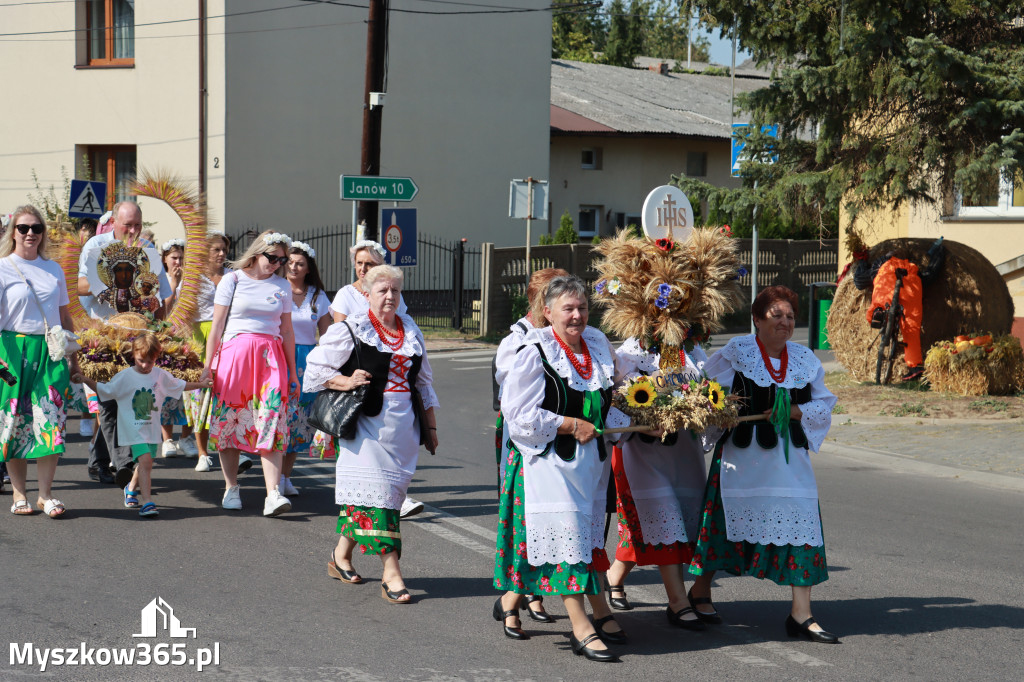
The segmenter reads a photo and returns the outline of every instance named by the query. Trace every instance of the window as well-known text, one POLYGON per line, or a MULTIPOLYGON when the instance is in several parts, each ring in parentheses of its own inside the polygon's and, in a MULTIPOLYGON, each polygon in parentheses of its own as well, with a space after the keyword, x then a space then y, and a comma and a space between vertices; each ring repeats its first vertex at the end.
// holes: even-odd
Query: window
POLYGON ((86 43, 84 64, 92 66, 134 66, 134 0, 86 0, 85 5, 86 43))
POLYGON ((707 152, 688 152, 686 163, 686 175, 692 177, 704 177, 707 173, 707 152))
MULTIPOLYGON (((111 209, 116 202, 124 200, 134 200, 130 192, 130 184, 136 177, 136 146, 118 145, 120 146, 86 146, 78 158, 85 156, 88 160, 91 177, 97 181, 106 182, 107 186, 107 208, 111 209)), ((84 173, 78 177, 85 177, 84 173)))
POLYGON ((581 169, 590 170, 600 170, 602 166, 602 150, 599 148, 585 148, 581 150, 581 169))
POLYGON ((972 194, 956 193, 956 215, 964 217, 1013 217, 1024 216, 1024 171, 1018 170, 1011 180, 994 171, 980 189, 972 194))
POLYGON ((602 207, 598 206, 594 206, 580 205, 577 224, 578 228, 577 232, 580 237, 592 237, 598 235, 600 228, 600 219, 602 207))

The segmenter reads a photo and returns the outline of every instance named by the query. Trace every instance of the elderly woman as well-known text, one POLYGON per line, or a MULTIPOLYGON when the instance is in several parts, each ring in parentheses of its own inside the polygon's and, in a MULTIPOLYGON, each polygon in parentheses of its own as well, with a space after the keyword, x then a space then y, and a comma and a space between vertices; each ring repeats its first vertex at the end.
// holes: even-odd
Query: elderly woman
POLYGON ((222 502, 223 509, 242 509, 237 476, 240 451, 260 456, 267 494, 263 514, 270 517, 289 511, 292 505, 279 490, 282 459, 288 443, 287 409, 289 400, 299 400, 299 383, 288 379, 296 376, 294 335, 291 320, 292 304, 288 282, 279 274, 287 261, 291 240, 284 234, 267 231, 257 236, 243 255, 232 264, 237 271, 222 279, 216 290, 213 320, 207 344, 205 366, 201 380, 213 374, 214 403, 211 420, 211 434, 219 449, 226 490, 222 502))
MULTIPOLYGON (((721 622, 717 616, 695 612, 685 590, 682 567, 690 562, 699 524, 706 477, 703 443, 699 435, 685 432, 669 434, 663 442, 658 436, 644 433, 629 434, 612 453, 612 468, 615 476, 620 535, 615 561, 607 573, 609 595, 612 606, 624 610, 632 609, 626 598, 623 581, 635 565, 657 565, 669 600, 666 617, 671 625, 690 630, 703 630, 705 622, 721 622)), ((644 348, 632 337, 617 350, 621 370, 629 378, 660 373, 662 358, 660 351, 644 348)), ((680 348, 677 356, 665 360, 675 366, 669 371, 682 374, 687 380, 700 380, 707 356, 696 344, 690 352, 680 348)))
POLYGON ((587 619, 582 595, 601 595, 600 561, 605 563, 603 527, 609 457, 600 436, 610 408, 610 391, 615 379, 615 354, 603 333, 587 325, 588 307, 586 286, 578 277, 570 276, 552 278, 544 293, 544 317, 550 325, 529 332, 516 359, 515 371, 509 373, 502 385, 501 405, 510 437, 499 503, 499 525, 493 586, 507 592, 494 603, 493 617, 502 622, 505 636, 515 639, 529 639, 517 621, 521 594, 561 595, 573 626, 570 641, 573 652, 595 661, 618 660, 600 637, 619 642, 626 640, 602 599, 591 599, 595 620, 593 624, 587 619))
MULTIPOLYGON (((371 240, 362 240, 350 247, 350 253, 356 278, 355 282, 340 289, 329 307, 335 322, 340 322, 356 312, 367 312, 365 277, 369 270, 384 263, 385 249, 378 243, 371 240)), ((403 298, 399 298, 397 314, 406 314, 408 309, 403 298)))
POLYGON ((824 385, 824 369, 811 350, 791 341, 798 304, 797 294, 784 286, 766 287, 754 300, 751 311, 757 333, 733 338, 704 365, 707 375, 743 398, 741 415, 763 415, 763 420, 743 423, 724 434, 717 445, 708 477, 702 522, 690 571, 699 576, 690 592, 700 612, 712 609, 709 589, 716 569, 736 575, 751 575, 792 587, 792 605, 784 626, 790 637, 804 636, 816 642, 837 643, 839 637, 822 629, 813 619, 810 601, 811 587, 828 578, 818 493, 808 450, 818 451, 829 429, 835 398, 824 385))
MULTIPOLYGON (((332 321, 327 298, 316 261, 316 252, 310 245, 300 241, 293 241, 289 251, 289 258, 285 271, 291 290, 293 310, 292 317, 296 346, 297 381, 301 384, 308 354, 315 347, 318 337, 326 332, 332 321)), ((289 432, 289 444, 283 460, 281 480, 279 486, 285 496, 299 495, 290 478, 297 454, 309 453, 315 430, 308 421, 310 411, 315 395, 304 392, 299 400, 290 402, 288 414, 289 432)))
POLYGON ((362 385, 368 387, 353 439, 335 439, 338 451, 336 471, 336 501, 341 507, 337 529, 340 537, 328 565, 328 575, 345 583, 362 583, 351 562, 356 545, 362 553, 379 554, 383 565, 381 588, 383 598, 393 604, 407 604, 412 601, 398 564, 402 548, 399 510, 416 467, 422 431, 427 449, 433 452, 438 444, 434 410, 439 404, 432 387, 432 374, 422 333, 410 316, 398 313, 403 272, 392 265, 372 268, 362 281, 368 296, 369 310, 351 314, 342 324, 333 324, 307 358, 303 389, 309 392, 331 389, 346 391, 362 385), (421 397, 423 412, 418 414, 421 397))
POLYGON ((27 500, 27 460, 36 461, 39 492, 36 506, 53 519, 65 514, 65 504, 52 496, 51 488, 60 454, 64 452, 65 407, 71 395, 68 361, 51 359, 45 335, 48 329, 59 326, 73 332, 73 323, 68 309, 69 299, 64 273, 58 264, 46 258, 47 230, 45 220, 38 209, 28 205, 15 208, 10 225, 0 241, 0 352, 9 370, 17 379, 16 384, 0 383, 0 462, 6 462, 13 490, 12 514, 31 515, 34 510, 27 500))
MULTIPOLYGON (((197 312, 193 327, 193 338, 205 352, 212 324, 217 287, 226 273, 225 263, 230 244, 228 237, 220 231, 210 230, 207 237, 208 251, 206 270, 200 278, 197 306, 197 312)), ((210 471, 213 463, 208 451, 208 444, 212 395, 209 389, 184 393, 182 400, 189 426, 194 430, 193 438, 183 439, 180 444, 185 456, 193 456, 193 452, 199 457, 195 469, 201 472, 210 471)))

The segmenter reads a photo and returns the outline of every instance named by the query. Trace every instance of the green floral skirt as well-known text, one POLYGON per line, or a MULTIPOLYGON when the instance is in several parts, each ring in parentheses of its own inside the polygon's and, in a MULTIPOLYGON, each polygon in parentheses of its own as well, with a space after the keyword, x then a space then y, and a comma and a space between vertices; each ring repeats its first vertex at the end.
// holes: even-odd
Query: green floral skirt
POLYGON ((362 554, 384 554, 395 551, 400 558, 402 548, 400 528, 400 514, 397 510, 353 505, 345 505, 341 508, 336 532, 356 541, 362 554))
POLYGON ((0 462, 15 459, 34 459, 65 452, 64 435, 67 403, 71 398, 70 376, 67 362, 50 360, 44 335, 26 335, 4 330, 0 335, 0 354, 18 380, 14 387, 0 381, 0 462))
POLYGON ((499 590, 526 594, 549 595, 600 594, 600 580, 592 564, 581 562, 573 564, 565 563, 533 566, 528 563, 524 511, 524 494, 522 457, 516 448, 512 446, 499 498, 499 521, 493 585, 499 590))
POLYGON ((720 486, 722 447, 721 441, 716 449, 710 469, 705 495, 705 505, 696 547, 690 566, 690 572, 698 576, 707 571, 723 570, 734 575, 751 575, 761 579, 768 579, 780 585, 812 586, 829 579, 824 546, 762 545, 744 541, 731 543, 727 538, 720 486))

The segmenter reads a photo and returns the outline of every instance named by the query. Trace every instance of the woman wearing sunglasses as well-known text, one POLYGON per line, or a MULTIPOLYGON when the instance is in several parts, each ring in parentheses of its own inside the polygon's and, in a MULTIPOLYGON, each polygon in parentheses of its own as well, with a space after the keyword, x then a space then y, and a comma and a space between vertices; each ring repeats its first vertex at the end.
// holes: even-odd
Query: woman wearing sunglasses
POLYGON ((292 240, 284 234, 267 231, 258 236, 240 258, 229 266, 237 270, 222 278, 216 290, 212 326, 207 342, 204 380, 212 373, 214 401, 210 433, 220 451, 222 471, 227 485, 222 504, 225 509, 242 509, 237 480, 239 456, 242 451, 260 456, 267 492, 263 516, 276 516, 291 509, 291 504, 278 488, 283 455, 288 446, 288 401, 300 398, 299 384, 288 377, 296 377, 295 342, 291 318, 292 307, 291 288, 287 280, 281 276, 292 240))
POLYGON ((53 361, 49 354, 45 335, 48 328, 59 326, 74 331, 68 308, 69 300, 64 274, 58 264, 46 258, 47 232, 44 217, 35 207, 27 205, 14 210, 8 231, 0 239, 0 354, 16 381, 13 385, 0 382, 0 461, 7 464, 13 490, 12 514, 31 515, 35 511, 27 500, 27 476, 28 460, 36 461, 39 495, 35 506, 54 519, 65 514, 64 503, 52 497, 51 488, 59 455, 64 452, 65 408, 70 396, 70 372, 66 360, 53 361))

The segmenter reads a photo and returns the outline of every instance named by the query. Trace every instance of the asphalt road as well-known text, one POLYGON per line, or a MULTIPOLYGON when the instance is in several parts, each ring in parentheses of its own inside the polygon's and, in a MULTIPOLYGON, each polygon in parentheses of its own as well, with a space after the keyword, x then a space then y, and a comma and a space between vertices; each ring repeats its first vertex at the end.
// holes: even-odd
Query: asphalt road
MULTIPOLYGON (((788 611, 789 590, 751 578, 720 577, 713 596, 727 623, 699 634, 673 629, 664 620, 664 595, 655 569, 637 569, 626 584, 636 610, 617 616, 633 642, 620 648, 622 664, 595 664, 570 654, 567 621, 558 600, 548 600, 549 611, 563 617, 550 626, 527 621, 530 642, 505 640, 490 613, 496 593, 491 584, 497 511, 488 353, 437 354, 431 358, 442 407, 438 418, 441 446, 435 458, 423 452, 411 493, 428 504, 428 511, 403 524, 403 570, 416 604, 393 606, 380 599, 378 558, 356 556, 356 567, 369 582, 355 587, 326 578, 326 563, 336 538, 332 463, 303 460, 294 479, 301 492, 293 511, 277 519, 262 518, 262 479, 257 468, 242 476, 244 510, 230 513, 219 507, 223 486, 219 471, 197 474, 190 459, 160 460, 154 474, 159 520, 144 520, 122 506, 118 489, 91 482, 85 475, 86 445, 77 437, 59 466, 55 494, 69 506, 68 518, 0 516, 0 639, 6 644, 0 680, 40 677, 40 664, 22 662, 28 647, 91 650, 95 666, 47 665, 45 677, 72 680, 195 679, 198 649, 216 650, 219 664, 207 666, 202 678, 242 680, 418 680, 809 679, 1019 679, 1023 661, 1024 583, 1021 570, 1024 478, 993 474, 977 479, 955 478, 948 468, 831 443, 816 459, 831 579, 814 589, 815 617, 844 640, 836 647, 787 638, 782 625, 788 611), (181 628, 196 628, 196 638, 146 637, 140 612, 159 596, 171 609, 181 628), (100 665, 101 650, 148 646, 154 659, 159 647, 181 666, 100 665)), ((938 447, 984 449, 984 443, 950 440, 938 447)))

